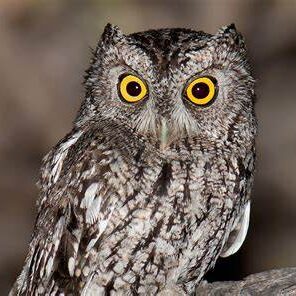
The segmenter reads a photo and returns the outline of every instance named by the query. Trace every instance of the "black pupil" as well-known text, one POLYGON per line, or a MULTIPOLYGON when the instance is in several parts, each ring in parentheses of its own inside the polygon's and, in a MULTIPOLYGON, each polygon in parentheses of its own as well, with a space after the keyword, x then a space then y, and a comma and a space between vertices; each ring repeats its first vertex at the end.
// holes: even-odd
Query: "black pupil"
POLYGON ((128 83, 126 87, 127 93, 132 96, 138 96, 141 92, 141 88, 140 84, 134 81, 132 81, 128 83))
POLYGON ((196 83, 192 88, 192 92, 193 96, 199 99, 201 99, 207 97, 210 91, 209 87, 206 83, 200 82, 198 83, 196 83))

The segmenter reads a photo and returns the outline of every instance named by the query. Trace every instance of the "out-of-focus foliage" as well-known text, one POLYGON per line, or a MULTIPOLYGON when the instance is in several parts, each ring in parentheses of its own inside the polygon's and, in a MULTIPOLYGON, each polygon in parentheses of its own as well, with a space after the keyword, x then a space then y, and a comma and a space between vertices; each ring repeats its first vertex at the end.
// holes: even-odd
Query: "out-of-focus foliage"
POLYGON ((296 265, 296 111, 296 0, 257 1, 253 0, 239 1, 232 0, 176 1, 135 1, 21 0, 0 0, 0 184, 1 196, 0 219, 0 292, 6 294, 23 263, 34 221, 37 192, 35 185, 42 156, 69 130, 83 94, 82 81, 83 71, 87 67, 90 56, 89 46, 94 47, 106 22, 118 24, 126 33, 161 27, 187 27, 214 33, 220 26, 234 22, 246 38, 258 83, 258 98, 257 112, 260 125, 258 143, 258 168, 253 200, 250 230, 246 242, 240 252, 228 260, 220 262, 216 271, 210 278, 239 278, 244 275, 269 268, 296 265))

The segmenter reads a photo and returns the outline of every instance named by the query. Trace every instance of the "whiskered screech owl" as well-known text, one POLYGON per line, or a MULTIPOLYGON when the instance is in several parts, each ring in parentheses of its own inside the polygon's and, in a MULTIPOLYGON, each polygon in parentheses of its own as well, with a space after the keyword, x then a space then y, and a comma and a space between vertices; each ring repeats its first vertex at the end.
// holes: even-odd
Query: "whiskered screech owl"
POLYGON ((221 28, 216 35, 185 29, 161 29, 125 35, 115 26, 108 24, 95 51, 85 78, 85 97, 72 129, 44 158, 41 174, 37 218, 25 265, 12 290, 10 295, 190 295, 208 270, 213 267, 218 257, 230 255, 237 251, 243 242, 248 228, 250 208, 250 193, 253 181, 256 131, 254 80, 251 75, 243 39, 233 25, 221 28))

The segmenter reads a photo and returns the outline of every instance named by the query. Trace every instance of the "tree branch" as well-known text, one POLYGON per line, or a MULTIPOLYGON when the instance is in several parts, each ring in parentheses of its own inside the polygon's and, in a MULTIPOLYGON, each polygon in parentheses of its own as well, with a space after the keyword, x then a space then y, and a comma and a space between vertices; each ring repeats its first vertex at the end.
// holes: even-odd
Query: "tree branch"
POLYGON ((201 296, 206 296, 245 295, 243 296, 252 295, 264 296, 281 295, 290 295, 288 296, 296 295, 296 267, 292 268, 286 268, 274 270, 267 271, 260 273, 250 275, 245 278, 241 281, 217 282, 210 283, 204 282, 197 288, 196 295, 201 296))

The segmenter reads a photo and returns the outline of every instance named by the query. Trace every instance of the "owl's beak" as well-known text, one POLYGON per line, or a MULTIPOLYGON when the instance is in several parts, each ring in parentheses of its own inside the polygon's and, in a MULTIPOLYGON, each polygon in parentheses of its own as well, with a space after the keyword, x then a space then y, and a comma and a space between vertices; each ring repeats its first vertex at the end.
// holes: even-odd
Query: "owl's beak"
POLYGON ((160 136, 160 146, 161 150, 163 150, 167 147, 169 138, 169 130, 167 122, 167 120, 163 118, 161 119, 160 128, 160 133, 159 138, 160 136))

